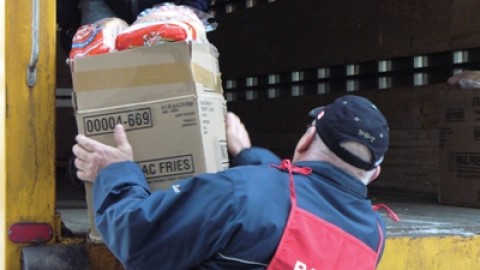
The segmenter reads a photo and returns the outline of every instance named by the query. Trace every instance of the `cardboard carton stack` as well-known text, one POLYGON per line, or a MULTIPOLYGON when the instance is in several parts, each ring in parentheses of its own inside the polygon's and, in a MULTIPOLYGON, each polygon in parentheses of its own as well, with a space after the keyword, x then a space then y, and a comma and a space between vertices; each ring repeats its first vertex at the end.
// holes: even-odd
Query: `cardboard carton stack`
POLYGON ((440 167, 439 200, 441 203, 480 207, 480 89, 470 89, 468 90, 451 90, 442 92, 441 101, 440 145, 440 159, 439 163, 440 167))
MULTIPOLYGON (((134 150, 134 159, 141 167, 152 190, 168 188, 174 181, 205 172, 215 172, 228 167, 228 158, 225 127, 226 103, 223 96, 216 48, 209 43, 176 42, 150 47, 146 47, 75 59, 72 68, 74 95, 73 101, 79 132, 104 143, 113 145, 113 129, 117 123, 124 124, 128 138, 134 150)), ((91 204, 91 185, 87 185, 86 190, 91 229, 90 238, 95 241, 100 239, 95 229, 91 204)))

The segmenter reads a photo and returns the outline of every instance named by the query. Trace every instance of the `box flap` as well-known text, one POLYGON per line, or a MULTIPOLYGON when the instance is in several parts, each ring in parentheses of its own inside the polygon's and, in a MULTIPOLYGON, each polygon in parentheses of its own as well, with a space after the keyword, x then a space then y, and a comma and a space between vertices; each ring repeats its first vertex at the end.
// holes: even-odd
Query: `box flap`
POLYGON ((118 105, 127 102, 138 102, 144 100, 167 98, 172 96, 199 95, 210 92, 223 93, 218 65, 216 48, 208 43, 195 43, 178 42, 174 43, 167 43, 153 47, 146 47, 75 59, 72 76, 74 92, 76 92, 78 109, 91 109, 118 105))
POLYGON ((121 66, 127 68, 142 65, 153 65, 180 62, 186 62, 190 61, 190 50, 191 44, 184 42, 172 42, 150 47, 142 47, 92 56, 78 58, 74 60, 73 72, 82 72, 96 70, 113 69, 111 68, 121 66))

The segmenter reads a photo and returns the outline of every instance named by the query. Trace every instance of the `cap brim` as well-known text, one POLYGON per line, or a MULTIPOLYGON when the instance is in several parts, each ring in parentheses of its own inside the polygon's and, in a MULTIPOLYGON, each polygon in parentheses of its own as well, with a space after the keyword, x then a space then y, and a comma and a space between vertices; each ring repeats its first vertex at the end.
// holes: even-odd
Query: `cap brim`
POLYGON ((308 115, 313 118, 316 118, 325 108, 323 105, 322 107, 318 107, 311 110, 308 115))

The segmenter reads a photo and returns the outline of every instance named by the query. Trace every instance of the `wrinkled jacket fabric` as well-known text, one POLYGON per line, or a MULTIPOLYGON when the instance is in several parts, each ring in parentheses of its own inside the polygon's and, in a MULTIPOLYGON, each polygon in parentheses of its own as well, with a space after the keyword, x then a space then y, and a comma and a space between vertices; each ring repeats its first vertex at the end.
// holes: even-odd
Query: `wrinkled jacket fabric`
POLYGON ((166 3, 173 3, 177 5, 184 5, 192 7, 205 12, 208 8, 210 6, 211 0, 172 0, 168 1, 156 0, 104 0, 110 7, 118 17, 124 19, 128 23, 132 23, 140 12, 157 4, 166 3))
MULTIPOLYGON (((280 159, 267 150, 259 148, 252 148, 243 151, 236 157, 230 169, 214 174, 201 174, 175 183, 167 190, 150 192, 142 172, 137 164, 130 162, 112 164, 100 172, 94 185, 94 203, 97 227, 106 244, 127 269, 265 269, 273 256, 281 238, 290 211, 289 182, 288 173, 269 166, 280 163, 280 159)), ((333 166, 323 162, 297 162, 296 166, 313 168, 313 173, 309 175, 295 175, 298 205, 304 209, 337 226, 376 250, 379 242, 378 220, 385 232, 384 220, 372 209, 371 202, 366 199, 367 189, 361 182, 333 166)))

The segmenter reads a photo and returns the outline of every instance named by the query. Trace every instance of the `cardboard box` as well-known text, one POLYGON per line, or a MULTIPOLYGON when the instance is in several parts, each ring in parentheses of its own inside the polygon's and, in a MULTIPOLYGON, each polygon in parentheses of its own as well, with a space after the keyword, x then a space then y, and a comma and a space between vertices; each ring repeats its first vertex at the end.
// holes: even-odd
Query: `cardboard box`
POLYGON ((152 189, 166 188, 175 180, 189 177, 202 172, 215 172, 228 167, 228 154, 226 146, 225 120, 226 106, 224 98, 212 96, 186 96, 178 98, 172 98, 96 110, 77 111, 76 118, 80 133, 106 144, 114 145, 113 136, 113 129, 117 123, 122 123, 126 130, 128 138, 134 150, 134 159, 142 168, 149 184, 152 189))
POLYGON ((480 207, 480 90, 451 90, 442 93, 442 105, 441 109, 442 117, 439 132, 439 158, 440 174, 438 195, 439 194, 439 203, 451 204, 475 207, 480 207))
POLYGON ((480 123, 476 124, 471 124, 441 125, 440 130, 440 172, 439 199, 441 203, 480 207, 480 123))
MULTIPOLYGON (((153 47, 138 48, 124 51, 76 59, 72 66, 73 89, 73 101, 79 133, 113 146, 113 129, 117 123, 123 124, 134 151, 134 160, 141 166, 151 190, 168 188, 174 181, 201 173, 221 171, 229 166, 225 128, 226 102, 223 96, 216 50, 210 43, 168 43, 153 47)), ((86 196, 91 228, 90 240, 102 240, 95 229, 92 205, 92 186, 86 184, 86 196)))
POLYGON ((444 123, 449 123, 456 124, 467 123, 480 122, 480 89, 467 89, 463 90, 451 90, 442 92, 441 103, 441 117, 440 121, 444 123))

